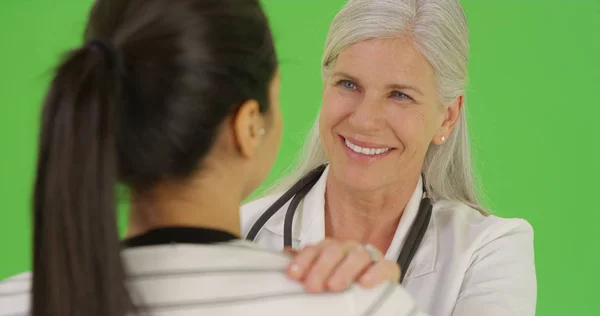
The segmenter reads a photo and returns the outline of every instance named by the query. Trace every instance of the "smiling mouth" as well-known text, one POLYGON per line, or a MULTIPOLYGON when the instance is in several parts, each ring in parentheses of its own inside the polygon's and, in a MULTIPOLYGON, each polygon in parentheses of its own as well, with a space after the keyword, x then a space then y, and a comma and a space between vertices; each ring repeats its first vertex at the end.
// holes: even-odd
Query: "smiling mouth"
POLYGON ((355 144, 344 138, 343 139, 345 144, 348 148, 356 153, 369 156, 374 156, 381 155, 388 152, 394 149, 390 147, 374 148, 368 148, 359 146, 355 144))

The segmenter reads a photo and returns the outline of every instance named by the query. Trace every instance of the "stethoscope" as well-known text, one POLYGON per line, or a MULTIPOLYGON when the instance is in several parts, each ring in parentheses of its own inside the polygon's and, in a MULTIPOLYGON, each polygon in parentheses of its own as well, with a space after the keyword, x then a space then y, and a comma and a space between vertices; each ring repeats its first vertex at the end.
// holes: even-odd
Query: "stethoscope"
MULTIPOLYGON (((254 241, 259 232, 270 218, 291 199, 284 220, 284 247, 292 247, 292 234, 293 218, 299 204, 321 177, 327 165, 325 164, 314 169, 298 181, 266 210, 258 219, 251 228, 246 238, 247 240, 254 241)), ((432 200, 427 195, 425 185, 423 182, 423 195, 416 218, 413 223, 410 229, 404 246, 401 250, 397 261, 403 272, 399 281, 401 284, 404 279, 406 272, 425 234, 431 218, 432 210, 432 200)))

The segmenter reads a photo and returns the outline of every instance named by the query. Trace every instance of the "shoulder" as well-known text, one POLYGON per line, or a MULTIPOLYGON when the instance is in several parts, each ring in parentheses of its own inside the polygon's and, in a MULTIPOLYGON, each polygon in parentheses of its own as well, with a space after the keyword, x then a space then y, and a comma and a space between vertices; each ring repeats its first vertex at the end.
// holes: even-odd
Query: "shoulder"
POLYGON ((529 222, 521 218, 504 218, 493 215, 485 215, 473 208, 461 202, 444 200, 436 202, 433 211, 432 217, 437 229, 441 233, 449 233, 470 242, 473 246, 483 246, 494 240, 501 239, 512 239, 519 241, 528 240, 531 244, 533 241, 533 227, 529 222))
POLYGON ((487 303, 490 308, 489 312, 493 314, 504 314, 510 311, 525 315, 535 315, 537 288, 534 248, 534 233, 530 223, 520 218, 503 218, 493 215, 484 215, 472 208, 459 202, 442 201, 438 203, 432 216, 440 246, 440 268, 461 276, 456 285, 461 290, 455 308, 456 313, 466 312, 487 303))
POLYGON ((493 215, 484 215, 472 208, 459 202, 451 202, 443 201, 438 204, 434 214, 437 237, 441 246, 438 248, 443 258, 449 263, 455 259, 461 265, 467 286, 486 282, 486 280, 504 280, 511 284, 518 285, 519 290, 511 289, 510 293, 519 293, 520 299, 528 298, 526 305, 535 300, 536 286, 536 279, 533 228, 529 222, 520 218, 503 218, 493 215))
MULTIPOLYGON (((245 236, 258 218, 274 203, 279 199, 283 193, 276 193, 261 197, 255 200, 249 202, 245 204, 240 207, 240 218, 242 235, 245 236)), ((283 206, 285 208, 289 201, 283 206)))
POLYGON ((355 304, 356 308, 355 310, 356 314, 363 315, 417 315, 417 306, 415 301, 405 288, 401 286, 395 281, 388 281, 373 288, 367 289, 354 284, 347 293, 348 304, 355 304))
POLYGON ((241 314, 306 315, 365 315, 365 311, 380 310, 369 315, 405 315, 391 312, 381 314, 381 311, 389 310, 396 312, 413 301, 405 292, 398 293, 396 284, 367 289, 354 285, 344 292, 315 295, 306 292, 302 284, 287 277, 285 267, 289 264, 290 256, 282 253, 266 250, 253 243, 241 240, 218 245, 206 246, 188 245, 166 246, 156 246, 125 250, 129 273, 136 275, 130 279, 138 295, 148 302, 158 301, 176 304, 183 301, 227 301, 228 305, 209 310, 215 314, 218 310, 223 314, 241 314), (176 274, 177 278, 170 279, 162 277, 155 281, 147 276, 153 276, 153 271, 161 271, 162 276, 172 273, 176 274), (203 273, 196 273, 200 268, 203 273))
POLYGON ((13 276, 0 282, 0 316, 7 315, 15 315, 27 313, 30 298, 29 294, 31 285, 31 272, 28 272, 13 276))

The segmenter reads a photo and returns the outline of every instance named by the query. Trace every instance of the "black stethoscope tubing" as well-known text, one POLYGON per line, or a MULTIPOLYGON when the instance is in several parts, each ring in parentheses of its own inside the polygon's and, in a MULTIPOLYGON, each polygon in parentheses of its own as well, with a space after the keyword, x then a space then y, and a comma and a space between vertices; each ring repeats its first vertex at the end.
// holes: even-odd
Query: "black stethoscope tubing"
MULTIPOLYGON (((284 221, 284 247, 292 247, 292 234, 293 218, 299 204, 321 177, 327 165, 324 164, 314 169, 298 181, 279 198, 259 217, 251 228, 246 238, 247 240, 254 241, 259 232, 270 218, 279 210, 291 199, 291 201, 287 209, 284 221)), ((402 269, 402 273, 399 282, 402 283, 411 262, 427 230, 432 214, 432 200, 426 196, 427 194, 425 186, 423 184, 423 193, 425 197, 421 200, 417 216, 410 229, 404 246, 401 250, 397 262, 402 269)))

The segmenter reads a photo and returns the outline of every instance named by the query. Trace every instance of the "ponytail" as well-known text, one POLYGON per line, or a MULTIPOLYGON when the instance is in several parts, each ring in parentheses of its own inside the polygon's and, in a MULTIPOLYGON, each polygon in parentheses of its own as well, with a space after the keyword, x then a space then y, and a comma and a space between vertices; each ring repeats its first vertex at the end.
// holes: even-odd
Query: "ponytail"
POLYGON ((119 73, 115 58, 107 53, 107 47, 94 43, 73 51, 59 68, 44 102, 43 108, 36 179, 33 200, 34 247, 33 256, 32 316, 122 316, 131 311, 132 304, 124 283, 125 275, 120 256, 120 246, 116 221, 116 206, 117 160, 116 137, 118 104, 121 99, 119 73))

